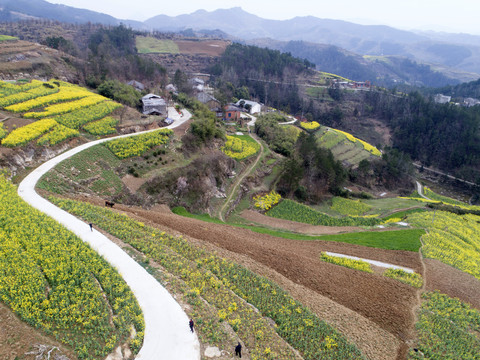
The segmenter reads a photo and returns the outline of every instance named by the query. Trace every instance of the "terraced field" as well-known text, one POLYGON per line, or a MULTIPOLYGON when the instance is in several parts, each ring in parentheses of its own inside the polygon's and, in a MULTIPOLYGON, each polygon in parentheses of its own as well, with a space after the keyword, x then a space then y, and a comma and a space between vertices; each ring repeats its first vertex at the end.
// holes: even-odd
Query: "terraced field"
MULTIPOLYGON (((48 82, 34 81, 23 84, 16 84, 0 82, 0 95, 1 93, 0 106, 5 110, 29 120, 27 125, 18 128, 12 120, 7 120, 2 123, 2 138, 0 145, 8 147, 15 147, 22 146, 35 142, 39 145, 53 146, 73 137, 79 136, 83 126, 88 126, 84 131, 99 134, 108 134, 116 130, 110 125, 110 130, 92 130, 92 125, 87 125, 105 117, 121 106, 120 104, 113 102, 104 97, 77 86, 64 82, 52 80, 48 82)), ((111 120, 110 124, 115 124, 111 120)))
POLYGON ((382 156, 378 149, 367 143, 361 140, 356 138, 350 134, 330 128, 324 127, 322 126, 316 133, 318 143, 323 147, 331 150, 335 158, 348 166, 358 165, 362 160, 371 158, 377 156, 382 156))

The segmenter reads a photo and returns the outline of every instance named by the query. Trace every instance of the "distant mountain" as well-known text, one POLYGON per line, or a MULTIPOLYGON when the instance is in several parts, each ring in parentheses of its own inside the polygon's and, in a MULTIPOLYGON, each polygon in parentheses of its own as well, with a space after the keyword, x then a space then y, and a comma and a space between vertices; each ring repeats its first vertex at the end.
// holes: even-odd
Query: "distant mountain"
POLYGON ((191 14, 172 17, 164 15, 159 15, 145 21, 145 25, 160 30, 179 31, 186 28, 201 29, 219 29, 232 35, 244 39, 267 38, 286 41, 293 40, 301 40, 319 43, 333 44, 354 51, 358 49, 369 50, 375 44, 382 41, 392 41, 400 43, 413 43, 428 40, 428 37, 410 32, 396 29, 386 26, 365 26, 339 20, 320 19, 312 16, 298 17, 288 20, 268 20, 246 12, 238 7, 228 9, 220 9, 210 12, 199 10, 191 14))
MULTIPOLYGON (((379 25, 361 25, 339 20, 320 19, 312 16, 298 17, 285 21, 264 19, 256 15, 245 12, 240 7, 211 11, 199 10, 193 13, 172 17, 164 15, 158 15, 144 22, 117 19, 109 15, 62 5, 53 4, 43 0, 0 0, 0 21, 11 21, 22 19, 42 18, 72 23, 99 23, 109 25, 118 25, 122 23, 135 29, 144 30, 156 30, 170 32, 179 32, 186 35, 207 34, 224 38, 230 37, 242 41, 258 41, 255 39, 272 39, 271 43, 278 41, 295 43, 324 44, 331 45, 357 54, 384 58, 394 57, 392 61, 384 62, 382 66, 377 66, 368 71, 377 71, 393 62, 400 63, 400 59, 409 59, 414 62, 439 65, 431 68, 445 73, 447 66, 456 70, 448 72, 447 78, 466 81, 478 78, 480 73, 480 36, 431 32, 412 32, 379 25)), ((361 69, 365 64, 351 64, 350 73, 366 73, 361 69)), ((296 56, 304 57, 303 52, 315 52, 309 44, 307 49, 292 53, 296 56)), ((330 55, 341 59, 342 52, 333 51, 329 47, 330 55)), ((408 70, 409 63, 403 60, 404 67, 408 70)), ((406 82, 424 81, 411 79, 406 82)), ((349 61, 343 61, 345 69, 349 61)), ((322 61, 316 61, 320 66, 322 61)))
POLYGON ((143 28, 144 26, 142 22, 127 20, 119 20, 109 15, 88 10, 57 4, 53 4, 43 0, 0 0, 0 21, 11 21, 29 19, 47 19, 70 23, 86 23, 90 22, 95 24, 98 23, 108 25, 118 25, 121 23, 136 28, 143 28))
POLYGON ((263 19, 256 15, 248 13, 238 8, 216 10, 211 12, 200 10, 191 14, 172 17, 164 15, 156 16, 146 21, 146 25, 155 29, 169 31, 180 31, 188 28, 195 29, 218 29, 241 39, 250 40, 268 38, 280 41, 303 41, 312 43, 333 45, 362 55, 383 56, 400 56, 423 62, 440 64, 462 70, 466 72, 480 73, 480 36, 461 34, 451 34, 431 32, 411 32, 380 25, 361 25, 339 20, 322 19, 310 16, 281 21, 263 19))

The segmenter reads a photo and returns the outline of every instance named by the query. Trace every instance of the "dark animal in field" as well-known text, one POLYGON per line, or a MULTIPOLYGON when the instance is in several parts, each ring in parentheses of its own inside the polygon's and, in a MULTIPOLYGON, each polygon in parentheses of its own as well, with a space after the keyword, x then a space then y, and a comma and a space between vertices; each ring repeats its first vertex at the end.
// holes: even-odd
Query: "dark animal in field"
POLYGON ((105 202, 105 206, 107 207, 111 207, 112 209, 115 204, 114 202, 106 201, 105 202))

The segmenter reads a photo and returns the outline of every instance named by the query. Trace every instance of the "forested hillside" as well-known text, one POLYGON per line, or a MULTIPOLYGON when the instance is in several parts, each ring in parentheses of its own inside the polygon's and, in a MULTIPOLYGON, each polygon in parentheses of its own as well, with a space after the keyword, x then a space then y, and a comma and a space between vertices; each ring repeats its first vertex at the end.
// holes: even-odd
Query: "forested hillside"
POLYGON ((262 102, 274 107, 284 109, 296 114, 300 109, 301 103, 297 82, 298 78, 312 76, 314 64, 306 60, 301 60, 287 53, 234 43, 228 47, 223 55, 215 66, 208 70, 215 76, 217 88, 228 94, 234 88, 248 87, 252 96, 262 102))
POLYGON ((480 78, 478 80, 460 84, 455 86, 448 86, 436 89, 432 89, 428 92, 432 93, 441 93, 445 95, 449 95, 455 98, 461 98, 461 97, 465 98, 470 97, 480 99, 480 78))
POLYGON ((378 92, 367 92, 364 97, 371 113, 381 117, 393 131, 393 145, 399 149, 411 155, 412 159, 420 161, 427 166, 431 165, 447 171, 456 172, 460 177, 475 181, 479 180, 478 166, 480 159, 480 136, 479 132, 480 118, 480 107, 467 108, 449 104, 436 104, 417 93, 401 96, 394 96, 390 94, 378 92))
POLYGON ((450 72, 448 77, 440 69, 435 69, 430 65, 421 63, 404 56, 362 56, 333 45, 320 44, 302 41, 295 41, 283 42, 266 39, 248 41, 252 44, 291 53, 295 57, 304 58, 315 64, 318 70, 339 75, 357 81, 363 81, 367 80, 379 86, 393 87, 403 84, 438 87, 450 84, 454 85, 459 83, 461 78, 472 79, 472 77, 459 72, 450 72))

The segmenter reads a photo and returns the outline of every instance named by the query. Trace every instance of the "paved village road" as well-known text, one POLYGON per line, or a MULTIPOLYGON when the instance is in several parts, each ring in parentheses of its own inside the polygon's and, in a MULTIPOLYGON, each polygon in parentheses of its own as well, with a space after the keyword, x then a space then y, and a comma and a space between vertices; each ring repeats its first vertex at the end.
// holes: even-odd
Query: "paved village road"
MULTIPOLYGON (((95 141, 85 144, 64 153, 46 162, 30 173, 20 184, 18 188, 18 194, 29 204, 55 219, 86 242, 116 268, 134 293, 144 314, 145 322, 145 334, 143 346, 135 359, 142 360, 200 360, 200 347, 198 339, 195 333, 190 333, 187 316, 180 306, 161 284, 151 276, 148 272, 125 253, 122 249, 96 230, 90 231, 89 225, 57 207, 37 194, 35 190, 36 184, 43 175, 62 161, 81 151, 95 145, 113 139, 109 138, 95 141)), ((167 128, 174 128, 189 120, 192 115, 184 109, 183 116, 169 110, 175 122, 167 128)), ((137 135, 141 133, 137 133, 115 137, 118 138, 137 135)))

